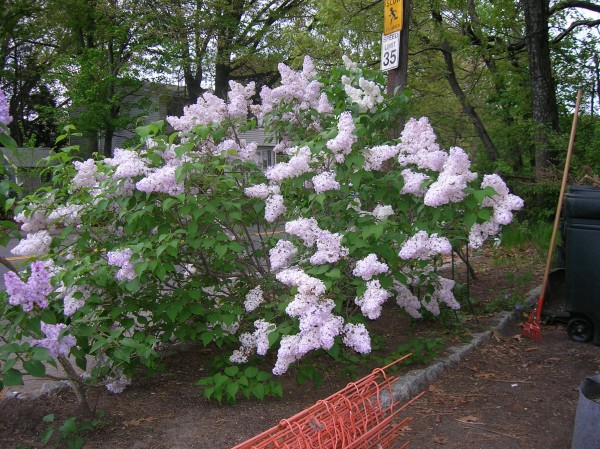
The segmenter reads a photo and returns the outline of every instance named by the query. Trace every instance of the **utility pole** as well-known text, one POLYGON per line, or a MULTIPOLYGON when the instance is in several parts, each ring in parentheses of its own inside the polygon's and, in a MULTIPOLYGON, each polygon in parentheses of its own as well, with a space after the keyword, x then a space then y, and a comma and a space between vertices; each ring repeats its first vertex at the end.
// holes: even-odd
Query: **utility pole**
MULTIPOLYGON (((384 33, 382 39, 382 70, 388 70, 387 95, 393 96, 397 89, 401 90, 407 87, 408 73, 408 56, 410 5, 410 0, 384 0, 384 33), (397 64, 390 61, 391 56, 397 57, 397 64), (397 49, 397 53, 393 53, 394 48, 397 49)), ((392 138, 398 138, 404 125, 402 118, 398 126, 393 131, 392 138)))

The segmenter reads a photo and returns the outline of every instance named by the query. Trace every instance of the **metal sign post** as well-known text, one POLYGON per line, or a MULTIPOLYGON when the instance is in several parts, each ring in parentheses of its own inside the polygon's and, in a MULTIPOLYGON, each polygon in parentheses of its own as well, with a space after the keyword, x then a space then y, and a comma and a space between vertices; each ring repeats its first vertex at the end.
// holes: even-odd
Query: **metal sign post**
MULTIPOLYGON (((394 94, 397 88, 404 89, 407 85, 408 63, 408 52, 409 16, 410 0, 384 0, 384 32, 382 38, 382 54, 381 69, 387 71, 388 77, 387 92, 390 96, 394 94), (398 58, 397 63, 392 63, 396 54, 398 58), (397 32, 399 37, 394 37, 397 32)), ((405 123, 399 123, 399 127, 394 130, 392 137, 398 138, 405 123)))

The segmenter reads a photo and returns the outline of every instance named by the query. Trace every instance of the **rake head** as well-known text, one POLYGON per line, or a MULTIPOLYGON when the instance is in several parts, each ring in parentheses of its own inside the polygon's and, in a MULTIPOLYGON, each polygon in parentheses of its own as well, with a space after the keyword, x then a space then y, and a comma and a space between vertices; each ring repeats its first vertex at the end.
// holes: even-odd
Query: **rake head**
POLYGON ((524 323, 521 335, 526 338, 528 338, 536 342, 541 343, 542 339, 541 334, 541 327, 539 324, 529 321, 524 323))
POLYGON ((544 298, 540 297, 536 306, 530 313, 528 321, 524 323, 521 335, 526 338, 528 338, 536 342, 541 343, 542 339, 541 334, 541 312, 543 300, 544 298))

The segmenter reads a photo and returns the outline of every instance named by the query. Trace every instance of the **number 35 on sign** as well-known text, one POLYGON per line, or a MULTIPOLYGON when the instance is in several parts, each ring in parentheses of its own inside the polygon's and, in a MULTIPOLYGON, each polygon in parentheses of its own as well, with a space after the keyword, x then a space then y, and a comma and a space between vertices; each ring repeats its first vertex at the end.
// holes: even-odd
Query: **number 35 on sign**
POLYGON ((382 35, 381 52, 381 70, 386 71, 397 68, 399 64, 400 31, 385 35, 382 35))

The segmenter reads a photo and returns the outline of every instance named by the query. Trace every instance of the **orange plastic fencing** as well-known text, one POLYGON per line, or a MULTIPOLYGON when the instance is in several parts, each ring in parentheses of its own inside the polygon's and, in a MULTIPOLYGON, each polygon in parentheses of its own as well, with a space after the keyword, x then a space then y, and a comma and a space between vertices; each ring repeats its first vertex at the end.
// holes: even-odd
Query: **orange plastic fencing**
POLYGON ((278 425, 233 448, 234 449, 388 449, 409 446, 407 442, 398 447, 398 440, 403 428, 410 422, 411 418, 400 419, 399 414, 411 403, 418 399, 423 393, 418 395, 407 403, 400 404, 395 401, 391 385, 398 378, 389 375, 384 371, 410 356, 410 354, 382 368, 377 368, 369 375, 356 382, 351 383, 341 390, 290 418, 282 420, 278 425))

